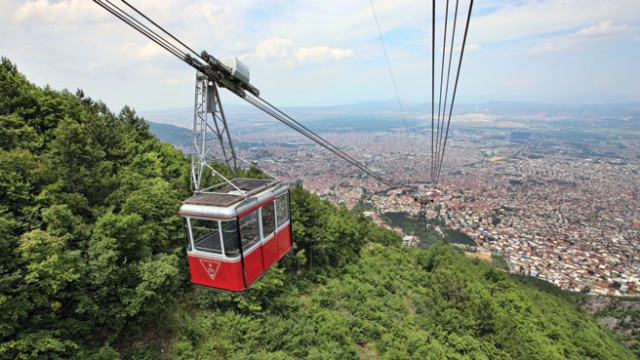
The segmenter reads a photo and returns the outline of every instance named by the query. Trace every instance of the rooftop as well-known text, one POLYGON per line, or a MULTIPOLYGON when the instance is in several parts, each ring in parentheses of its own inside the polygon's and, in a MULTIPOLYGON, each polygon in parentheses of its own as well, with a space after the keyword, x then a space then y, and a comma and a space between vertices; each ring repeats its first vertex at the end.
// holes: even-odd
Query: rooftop
POLYGON ((229 207, 247 198, 272 187, 276 186, 280 181, 272 179, 251 179, 237 178, 230 181, 234 186, 228 185, 218 190, 210 192, 205 192, 197 193, 184 201, 183 204, 201 205, 208 206, 229 207))

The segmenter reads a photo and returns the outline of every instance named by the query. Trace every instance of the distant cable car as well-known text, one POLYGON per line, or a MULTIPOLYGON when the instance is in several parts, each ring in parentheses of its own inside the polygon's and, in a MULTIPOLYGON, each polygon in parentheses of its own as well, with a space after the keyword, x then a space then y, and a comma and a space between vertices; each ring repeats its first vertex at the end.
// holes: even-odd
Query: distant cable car
POLYGON ((233 179, 234 186, 229 186, 214 193, 197 194, 184 201, 179 212, 183 219, 188 239, 187 253, 192 282, 196 284, 234 292, 244 291, 266 271, 292 249, 289 185, 273 180, 245 179, 233 179), (244 191, 244 195, 237 194, 237 187, 244 191))

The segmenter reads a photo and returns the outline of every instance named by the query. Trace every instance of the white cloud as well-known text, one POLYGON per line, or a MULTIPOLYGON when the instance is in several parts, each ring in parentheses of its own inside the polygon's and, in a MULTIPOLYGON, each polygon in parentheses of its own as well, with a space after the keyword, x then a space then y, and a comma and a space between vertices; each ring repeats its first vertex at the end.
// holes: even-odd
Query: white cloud
POLYGON ((275 59, 284 60, 284 63, 291 66, 301 63, 332 61, 337 61, 354 56, 354 51, 350 49, 337 48, 328 46, 322 46, 302 47, 294 49, 292 39, 274 37, 259 42, 254 51, 241 56, 242 59, 250 58, 267 59, 275 59))
POLYGON ((188 6, 183 10, 175 8, 176 11, 184 11, 185 15, 180 17, 181 18, 179 22, 182 26, 186 26, 189 30, 195 33, 204 31, 208 36, 222 39, 237 30, 243 25, 242 16, 240 9, 232 7, 234 2, 229 2, 225 4, 215 5, 209 2, 199 1, 188 6), (236 19, 231 22, 230 19, 236 19))
POLYGON ((317 62, 331 60, 340 60, 354 56, 354 51, 350 49, 333 48, 326 46, 315 46, 313 47, 303 47, 297 50, 294 55, 295 62, 317 62))
POLYGON ((289 39, 274 37, 265 40, 259 43, 256 47, 254 55, 259 58, 263 59, 276 57, 277 58, 289 58, 289 50, 292 45, 292 41, 289 39))
POLYGON ((577 49, 588 45, 592 42, 610 38, 628 31, 633 28, 626 25, 614 25, 610 20, 605 20, 595 25, 586 27, 572 33, 560 36, 550 37, 544 38, 542 42, 527 49, 527 54, 541 54, 558 52, 577 49))
MULTIPOLYGON (((287 103, 365 101, 369 98, 387 98, 386 67, 369 1, 234 0, 130 0, 134 5, 198 52, 204 50, 219 58, 238 54, 251 67, 253 80, 274 103, 283 100, 287 103), (313 79, 313 91, 306 91, 308 84, 298 80, 303 77, 313 79), (340 92, 336 91, 336 83, 344 84, 340 92)), ((180 106, 193 100, 193 69, 158 47, 89 0, 0 0, 0 53, 15 61, 30 79, 41 86, 48 83, 57 88, 83 88, 91 97, 103 99, 116 108, 125 103, 144 108, 180 106)), ((552 69, 563 68, 562 56, 576 55, 573 50, 591 50, 611 45, 622 51, 590 52, 594 55, 606 54, 600 58, 576 56, 575 73, 590 69, 612 79, 611 86, 638 98, 638 87, 632 63, 638 56, 640 13, 637 0, 484 0, 475 2, 466 50, 471 54, 463 63, 464 77, 461 92, 495 95, 510 94, 511 88, 527 85, 520 80, 524 74, 537 81, 524 89, 534 94, 543 81, 532 74, 538 65, 538 75, 552 82, 561 77, 552 69), (616 76, 623 70, 631 75, 616 76)), ((425 99, 430 88, 423 83, 430 77, 431 4, 422 0, 373 0, 390 59, 402 93, 425 99)), ((459 5, 465 12, 469 0, 462 0, 459 5)), ((589 91, 584 84, 574 90, 589 91)))
MULTIPOLYGON (((475 51, 480 50, 483 48, 478 44, 466 44, 465 47, 465 51, 475 51)), ((461 48, 462 50, 462 45, 458 45, 453 47, 453 51, 456 52, 460 52, 461 48)), ((450 46, 447 46, 443 49, 447 52, 449 52, 451 48, 450 46)), ((440 47, 440 51, 442 52, 443 47, 440 47)))
POLYGON ((637 0, 618 0, 614 2, 597 0, 527 0, 514 4, 507 4, 500 6, 497 10, 485 15, 473 17, 470 26, 470 36, 477 41, 503 41, 543 36, 560 32, 573 32, 577 28, 584 28, 607 19, 616 22, 625 22, 636 21, 640 15, 637 0))
MULTIPOLYGON (((480 50, 483 48, 478 44, 469 44, 465 45, 465 50, 468 51, 475 51, 480 50)), ((458 51, 460 49, 456 50, 454 47, 454 50, 458 51)))
POLYGON ((217 6, 213 4, 209 3, 200 3, 198 4, 190 4, 186 9, 186 13, 192 16, 200 16, 209 20, 210 24, 215 26, 219 26, 224 23, 226 23, 228 18, 230 14, 228 9, 222 6, 217 6))
POLYGON ((532 83, 530 80, 526 79, 506 78, 508 79, 502 79, 502 82, 505 86, 513 88, 524 88, 528 87, 532 85, 532 83))
POLYGON ((530 48, 525 51, 529 54, 541 54, 546 53, 557 52, 561 51, 561 47, 557 44, 551 43, 541 43, 530 48))
POLYGON ((601 22, 596 25, 580 29, 579 31, 574 34, 574 36, 579 37, 588 37, 592 38, 597 37, 605 37, 619 34, 625 32, 631 28, 626 25, 613 25, 610 20, 606 20, 601 22))
POLYGON ((166 84, 173 85, 188 81, 188 82, 192 82, 194 80, 190 78, 186 80, 180 77, 167 77, 162 79, 162 82, 166 84))
POLYGON ((121 46, 120 49, 121 52, 139 59, 149 59, 161 55, 165 55, 166 51, 158 45, 152 41, 148 41, 144 46, 141 46, 136 43, 132 42, 128 42, 121 46))
POLYGON ((50 23, 65 24, 83 22, 93 19, 106 17, 103 11, 95 4, 91 1, 83 0, 64 0, 55 2, 51 2, 47 0, 29 0, 17 8, 13 14, 13 19, 16 23, 37 25, 44 23, 50 23))
MULTIPOLYGON (((368 1, 322 0, 324 1, 280 1, 277 16, 266 19, 259 26, 255 26, 255 32, 262 37, 269 36, 276 36, 290 38, 295 44, 320 44, 332 47, 347 47, 352 48, 354 43, 378 39, 377 30, 371 7, 368 1)), ((399 28, 407 29, 412 28, 422 31, 426 29, 426 22, 428 18, 429 6, 425 6, 424 0, 374 0, 376 11, 383 34, 399 28)), ((387 44, 392 47, 393 43, 387 44)))

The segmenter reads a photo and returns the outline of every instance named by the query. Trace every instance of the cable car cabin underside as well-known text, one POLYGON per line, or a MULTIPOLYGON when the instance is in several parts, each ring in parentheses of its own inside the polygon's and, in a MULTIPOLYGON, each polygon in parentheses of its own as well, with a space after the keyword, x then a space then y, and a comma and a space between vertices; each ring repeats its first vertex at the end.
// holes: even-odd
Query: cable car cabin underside
POLYGON ((267 270, 292 249, 292 241, 290 215, 289 186, 274 180, 250 179, 233 179, 234 187, 229 186, 214 193, 198 193, 184 201, 179 212, 183 219, 188 239, 187 252, 192 282, 199 285, 235 292, 244 291, 267 270), (245 193, 240 195, 238 189, 245 193))

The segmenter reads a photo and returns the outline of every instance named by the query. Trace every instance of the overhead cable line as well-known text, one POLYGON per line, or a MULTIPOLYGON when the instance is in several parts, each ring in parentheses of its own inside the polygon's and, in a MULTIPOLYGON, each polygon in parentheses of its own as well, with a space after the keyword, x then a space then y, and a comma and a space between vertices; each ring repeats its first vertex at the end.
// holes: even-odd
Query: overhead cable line
MULTIPOLYGON (((442 95, 443 81, 444 77, 445 51, 447 35, 448 22, 448 18, 449 0, 446 1, 445 14, 444 27, 443 36, 442 55, 439 88, 438 110, 437 114, 436 139, 435 153, 436 159, 436 170, 438 167, 437 161, 439 158, 440 150, 440 136, 441 132, 440 128, 441 121, 444 121, 444 119, 441 120, 442 95)), ((435 186, 437 187, 437 180, 435 186)), ((437 173, 435 178, 437 179, 437 173)))
POLYGON ((285 113, 280 110, 263 99, 252 95, 246 95, 245 100, 271 116, 277 120, 283 123, 306 137, 315 142, 339 157, 388 186, 395 186, 393 184, 361 163, 356 160, 352 157, 298 122, 285 113))
POLYGON ((446 133, 443 146, 443 150, 436 179, 436 183, 438 183, 440 176, 440 171, 441 171, 444 153, 446 146, 451 118, 456 95, 459 77, 468 33, 469 26, 473 5, 473 0, 470 0, 468 12, 465 27, 461 49, 460 56, 457 69, 450 107, 447 124, 446 133))
MULTIPOLYGON (((449 51, 447 72, 446 81, 444 102, 442 108, 442 120, 440 129, 438 131, 438 142, 440 145, 440 149, 444 150, 442 147, 442 143, 444 127, 444 121, 446 114, 447 103, 449 91, 450 78, 451 72, 451 67, 453 56, 454 43, 456 30, 458 11, 459 0, 456 0, 454 15, 454 19, 452 29, 452 33, 450 41, 449 51)), ((446 48, 447 47, 443 46, 443 59, 446 52, 446 48)), ((436 184, 439 177, 438 175, 436 178, 436 184)), ((442 150, 441 158, 444 153, 442 150)), ((440 118, 440 113, 438 115, 440 118)))
POLYGON ((185 53, 174 45, 142 23, 108 0, 94 0, 94 2, 127 24, 132 27, 155 43, 183 61, 185 60, 185 53))
POLYGON ((197 57, 200 57, 200 55, 169 32, 161 26, 148 17, 146 15, 130 4, 125 0, 120 0, 124 3, 129 7, 148 21, 164 32, 166 34, 183 46, 187 49, 197 57))
POLYGON ((457 28, 458 26, 457 21, 459 6, 459 0, 456 1, 448 49, 448 61, 447 58, 447 39, 449 35, 449 2, 447 1, 445 8, 442 53, 438 102, 438 110, 435 114, 435 84, 436 80, 435 73, 435 15, 436 9, 435 4, 435 0, 432 3, 432 154, 431 181, 435 188, 438 188, 440 177, 448 135, 457 86, 464 50, 473 3, 472 0, 469 3, 469 7, 460 57, 458 62, 454 88, 452 94, 449 93, 453 55, 457 28), (452 102, 448 108, 448 101, 450 94, 452 99, 452 102), (445 60, 448 64, 446 67, 446 82, 444 77, 445 69, 445 60), (444 89, 444 103, 442 97, 443 87, 444 89), (445 131, 445 122, 447 123, 445 131), (447 116, 447 109, 449 112, 447 116))
MULTIPOLYGON (((401 114, 405 130, 408 132, 408 127, 406 121, 405 112, 402 105, 394 75, 390 62, 388 54, 381 30, 378 19, 373 0, 370 0, 370 3, 374 17, 380 40, 386 61, 386 62, 392 82, 398 104, 401 114)), ((410 134, 407 135, 411 153, 415 154, 410 134)))
POLYGON ((434 142, 434 121, 435 99, 434 95, 435 89, 435 20, 436 4, 436 0, 432 0, 432 56, 431 91, 431 155, 430 182, 433 183, 435 178, 435 165, 434 142))
MULTIPOLYGON (((218 60, 204 52, 200 56, 189 47, 181 41, 124 0, 121 1, 144 18, 196 56, 195 59, 162 36, 108 0, 92 0, 97 4, 148 38, 152 41, 197 70, 208 76, 222 87, 228 86, 215 76, 217 70, 211 68, 211 62, 219 63, 218 60), (198 58, 204 61, 204 65, 199 62, 198 58)), ((306 127, 253 92, 234 89, 229 89, 244 100, 323 147, 344 160, 376 179, 389 186, 394 186, 392 183, 320 136, 306 127)))

